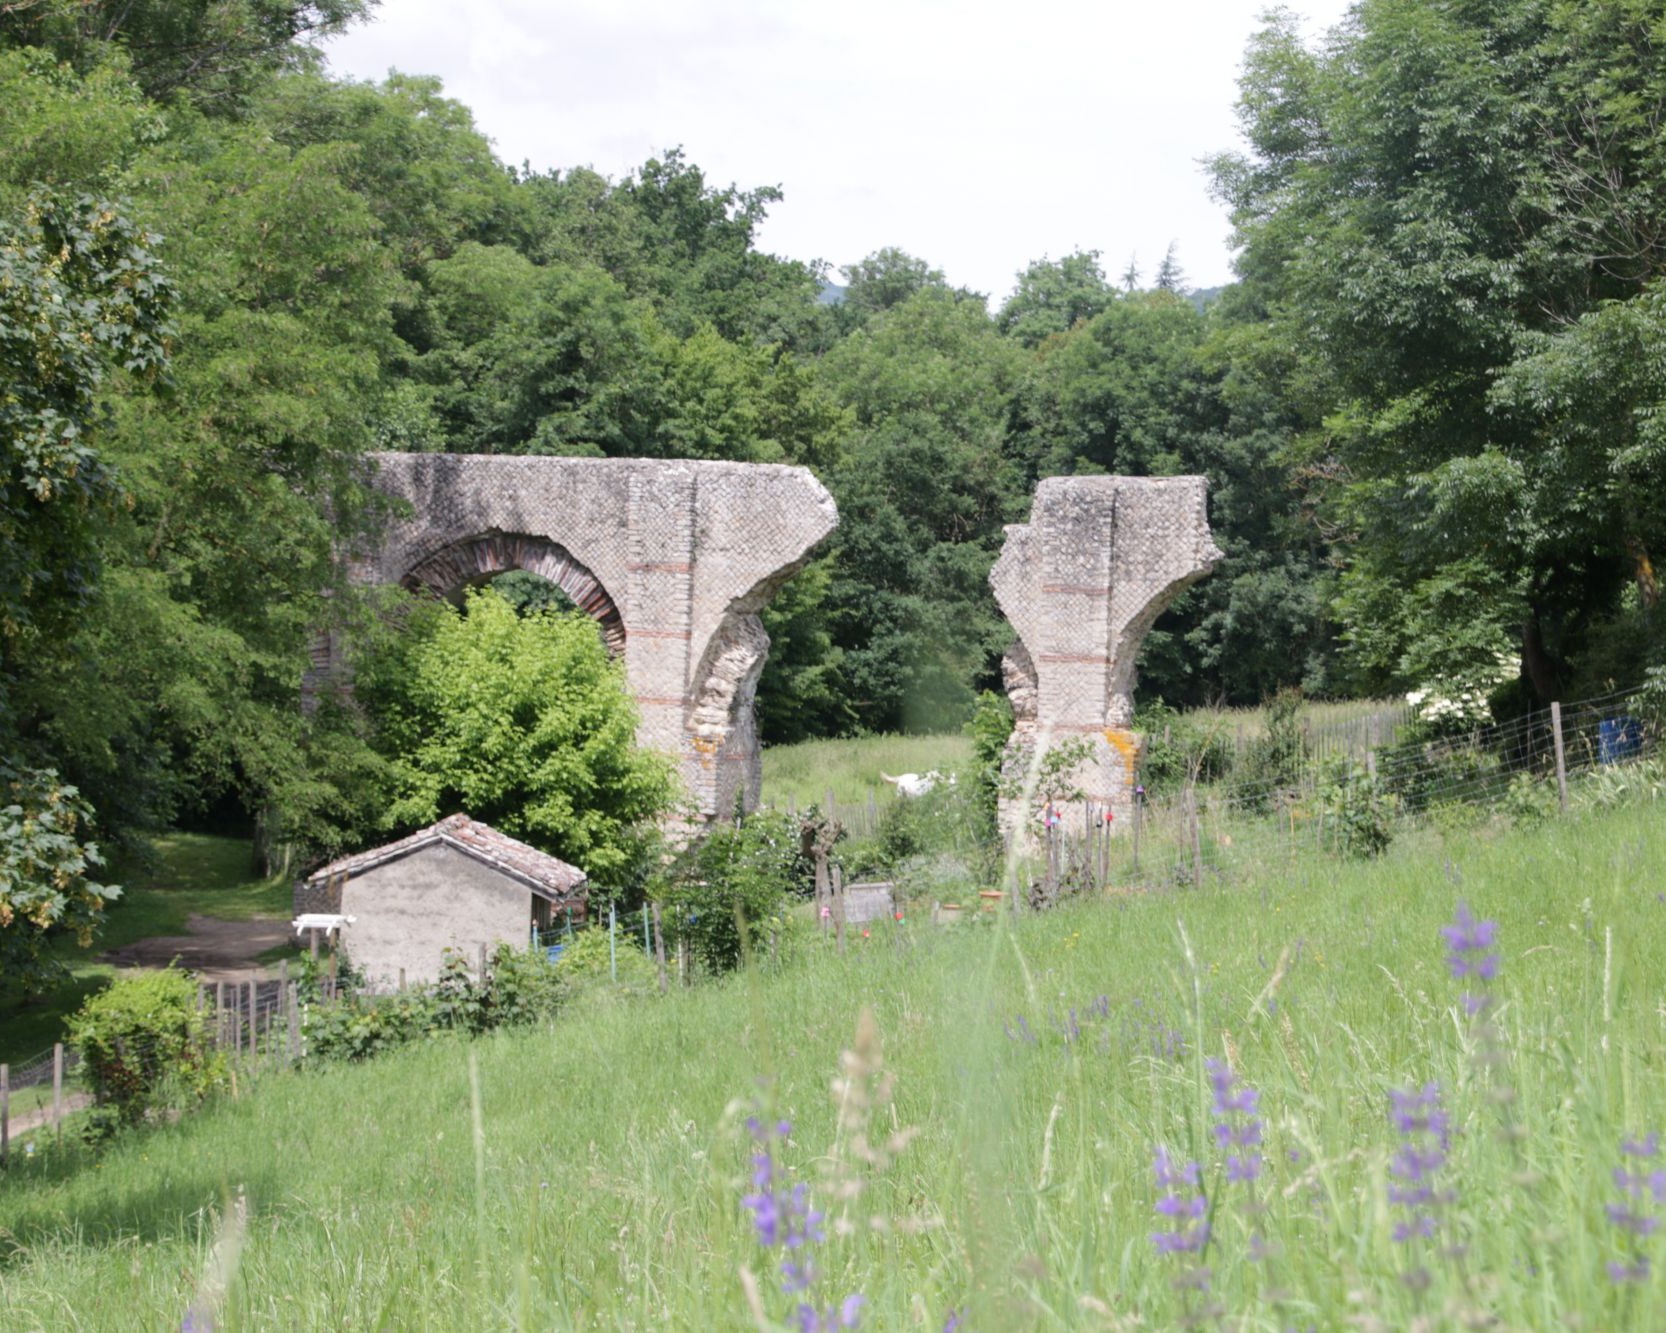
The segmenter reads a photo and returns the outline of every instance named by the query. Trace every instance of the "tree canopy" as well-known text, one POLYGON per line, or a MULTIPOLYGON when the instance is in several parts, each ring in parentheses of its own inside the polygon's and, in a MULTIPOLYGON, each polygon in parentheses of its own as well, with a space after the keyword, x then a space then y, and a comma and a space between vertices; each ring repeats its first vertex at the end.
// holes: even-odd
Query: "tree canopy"
MULTIPOLYGON (((464 707, 467 683, 398 628, 411 613, 348 584, 340 555, 382 515, 364 474, 369 449, 781 461, 813 468, 840 504, 841 529, 764 615, 775 644, 757 698, 764 739, 962 725, 1011 638, 986 584, 1007 523, 1023 519, 1039 478, 1068 473, 1205 474, 1222 565, 1157 623, 1141 659, 1142 691, 1174 703, 1251 703, 1292 684, 1317 693, 1396 689, 1497 671, 1500 654, 1519 659, 1521 700, 1630 684, 1664 652, 1655 559, 1666 537, 1661 207, 1666 82, 1654 8, 1629 0, 1361 1, 1321 43, 1276 11, 1249 47, 1241 83, 1242 150, 1213 160, 1209 179, 1234 216, 1239 281, 1204 300, 1171 248, 1148 283, 1134 263, 1110 282, 1093 250, 1030 263, 996 313, 926 259, 892 246, 832 266, 765 253, 758 236, 780 186, 717 182, 674 145, 614 179, 589 167, 510 168, 435 78, 404 73, 366 84, 333 78, 312 40, 368 15, 367 0, 25 0, 0 14, 0 759, 86 804, 76 823, 114 836, 237 809, 315 858, 375 835, 390 790, 409 821, 465 798, 498 802, 479 814, 612 866, 624 844, 538 794, 549 759, 505 746, 507 787, 472 767, 467 747, 499 739, 489 708, 546 725, 516 692, 523 639, 555 631, 487 602, 435 635, 502 687, 464 707), (312 633, 325 624, 353 643, 374 690, 303 713, 298 695, 312 633), (458 708, 473 732, 434 731, 458 708)), ((600 689, 605 664, 572 665, 600 689)))

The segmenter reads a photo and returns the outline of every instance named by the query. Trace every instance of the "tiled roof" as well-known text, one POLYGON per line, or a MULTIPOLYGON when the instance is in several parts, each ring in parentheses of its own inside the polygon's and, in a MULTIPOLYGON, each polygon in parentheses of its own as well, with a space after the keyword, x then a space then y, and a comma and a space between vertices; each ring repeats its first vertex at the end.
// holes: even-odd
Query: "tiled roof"
POLYGON ((395 842, 337 860, 313 872, 306 882, 312 884, 355 876, 440 842, 527 885, 536 893, 554 902, 579 895, 588 878, 583 871, 470 817, 458 813, 395 842))

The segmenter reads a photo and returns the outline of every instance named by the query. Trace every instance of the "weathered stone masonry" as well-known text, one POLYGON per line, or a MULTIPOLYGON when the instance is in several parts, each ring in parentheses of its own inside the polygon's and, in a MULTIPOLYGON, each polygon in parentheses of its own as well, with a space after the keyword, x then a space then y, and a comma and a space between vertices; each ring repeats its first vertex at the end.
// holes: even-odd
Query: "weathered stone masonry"
MULTIPOLYGON (((378 487, 406 512, 352 562, 356 582, 399 585, 449 598, 506 570, 527 569, 554 581, 597 621, 608 648, 620 656, 640 710, 639 742, 677 757, 695 821, 707 821, 758 801, 761 773, 752 702, 769 644, 757 613, 838 523, 834 500, 806 469, 783 465, 389 453, 373 455, 378 487)), ((1204 478, 1067 477, 1040 482, 1028 524, 1012 525, 990 579, 998 603, 1018 635, 1003 665, 1016 721, 1008 768, 1021 771, 1027 755, 1072 735, 1089 737, 1093 755, 1077 778, 1091 799, 1123 821, 1130 811, 1139 744, 1130 727, 1137 651, 1159 613, 1222 557, 1209 534, 1204 478)), ((326 637, 316 646, 310 692, 340 668, 334 646, 326 637)), ((1028 813, 1017 801, 1002 801, 1002 824, 1009 834, 1022 828, 1028 813)))
MULTIPOLYGON (((1028 524, 1007 526, 1005 545, 989 577, 997 602, 1019 636, 1002 664, 1016 723, 1008 751, 1008 772, 1020 776, 1033 754, 1072 736, 1086 736, 1093 754, 1076 778, 1088 798, 1123 822, 1130 811, 1140 742, 1131 730, 1136 660, 1141 643, 1158 616, 1185 588, 1209 572, 1223 555, 1212 542, 1206 511, 1206 482, 1203 477, 1135 478, 1101 476, 1048 478, 1039 483, 1028 524)), ((1021 801, 1002 799, 1001 822, 1009 836, 1022 831, 1029 812, 1021 801)), ((1077 804, 1070 816, 1081 822, 1084 810, 1077 804)))
MULTIPOLYGON (((389 522, 378 545, 353 561, 352 577, 366 584, 397 584, 451 598, 505 570, 528 569, 555 582, 596 619, 611 650, 623 656, 626 678, 640 708, 639 743, 676 756, 695 817, 704 821, 733 811, 738 796, 749 809, 758 801, 761 768, 752 704, 769 641, 756 614, 838 524, 834 500, 806 469, 791 466, 708 462, 386 453, 374 455, 377 489, 410 507, 408 516, 389 522)), ((327 640, 315 651, 315 668, 328 672, 336 658, 327 640)))

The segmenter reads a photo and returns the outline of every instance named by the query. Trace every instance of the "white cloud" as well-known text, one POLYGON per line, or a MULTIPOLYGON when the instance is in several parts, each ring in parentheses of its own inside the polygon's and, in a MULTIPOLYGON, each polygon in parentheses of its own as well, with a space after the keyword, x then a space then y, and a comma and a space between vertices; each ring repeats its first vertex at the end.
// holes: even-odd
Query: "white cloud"
MULTIPOLYGON (((541 170, 586 165, 620 177, 655 152, 680 144, 715 184, 780 185, 786 194, 761 233, 765 249, 845 265, 885 245, 897 245, 945 269, 951 281, 1002 296, 1029 260, 1097 248, 1114 276, 1135 252, 1149 276, 1172 239, 1191 281, 1210 286, 1229 279, 1228 220, 1208 196, 1199 158, 1235 146, 1234 79, 1262 0, 1171 0, 1167 5, 1041 0, 1016 5, 939 0, 565 0, 475 0, 464 8, 431 0, 384 0, 375 21, 328 45, 329 61, 338 73, 379 80, 389 68, 441 76, 448 94, 470 107, 504 159, 541 170)), ((1297 0, 1315 31, 1340 19, 1345 0, 1297 0)))

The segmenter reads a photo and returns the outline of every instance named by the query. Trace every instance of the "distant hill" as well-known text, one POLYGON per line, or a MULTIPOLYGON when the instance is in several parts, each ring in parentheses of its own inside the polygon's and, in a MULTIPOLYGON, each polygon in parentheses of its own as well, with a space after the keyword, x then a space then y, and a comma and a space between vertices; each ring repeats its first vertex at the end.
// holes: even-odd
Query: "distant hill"
POLYGON ((843 286, 829 282, 824 282, 820 287, 817 297, 817 303, 823 305, 839 305, 845 301, 847 288, 843 286))

